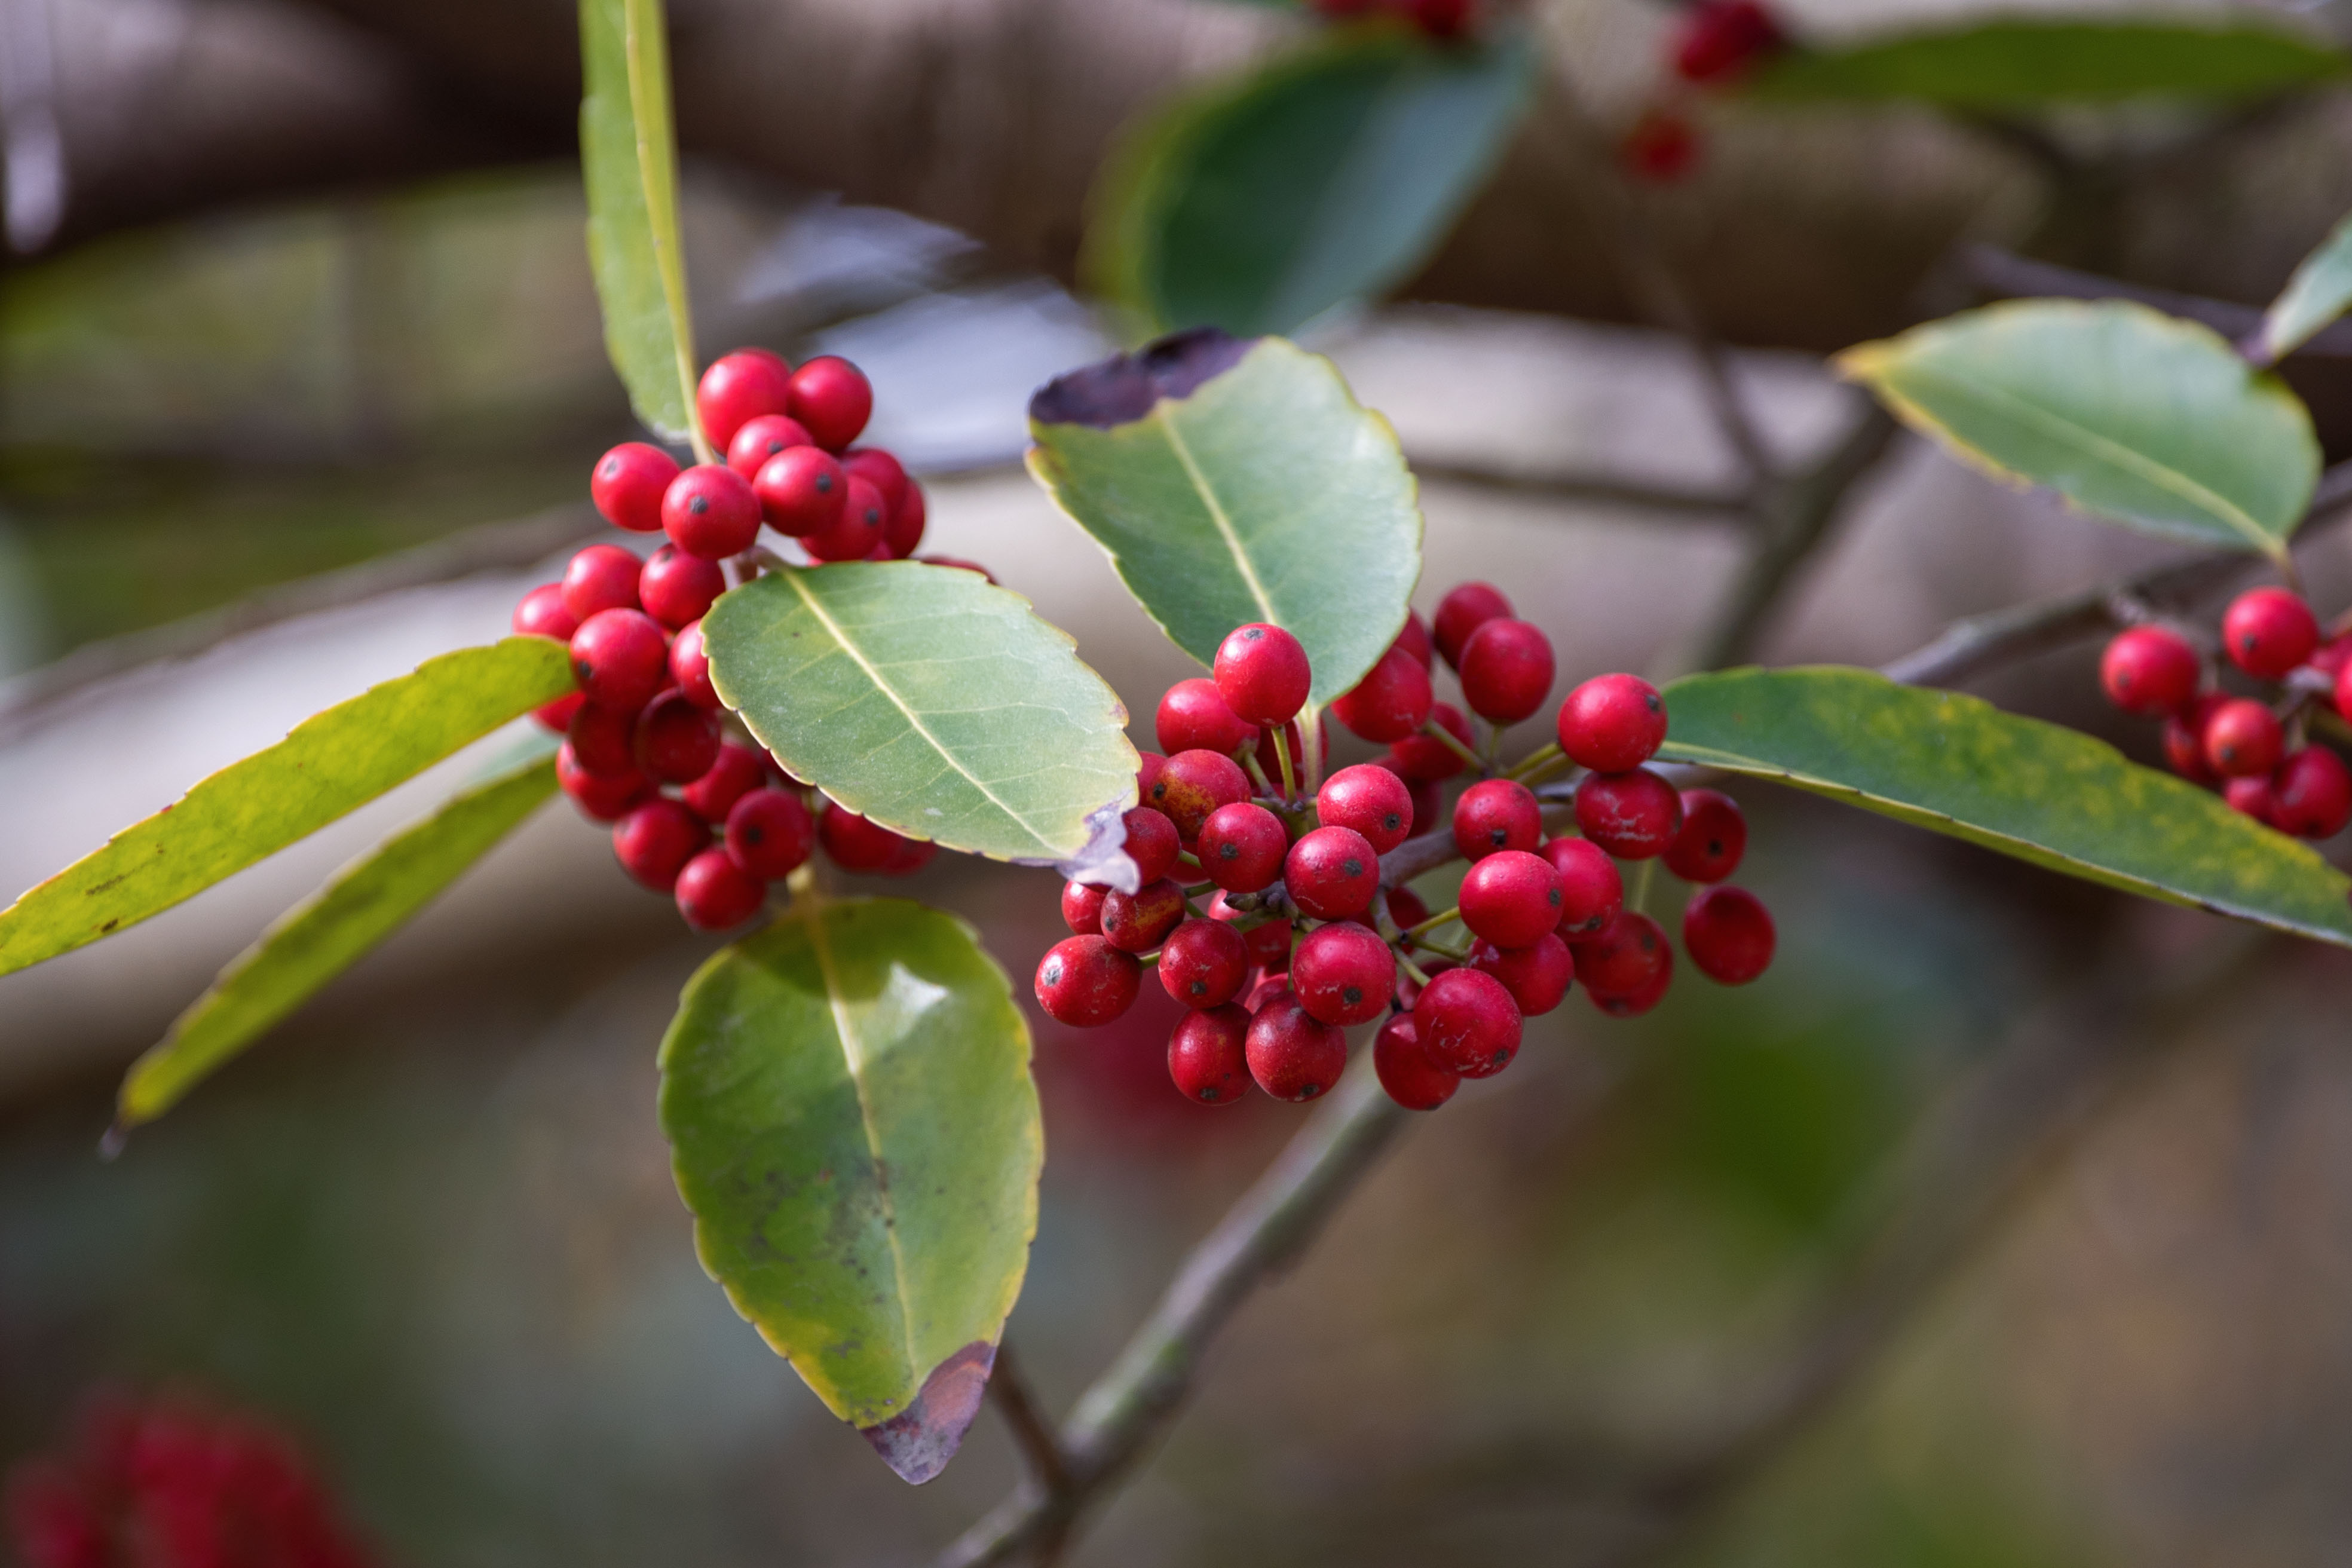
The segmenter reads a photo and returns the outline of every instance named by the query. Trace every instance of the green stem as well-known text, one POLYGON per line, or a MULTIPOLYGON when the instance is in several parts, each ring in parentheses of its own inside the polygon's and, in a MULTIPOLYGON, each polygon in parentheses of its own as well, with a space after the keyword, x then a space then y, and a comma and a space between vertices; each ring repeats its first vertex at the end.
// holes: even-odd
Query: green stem
POLYGON ((1296 777, 1293 767, 1286 738, 1280 731, 1275 732, 1276 757, 1283 785, 1283 798, 1286 804, 1298 798, 1296 777))
POLYGON ((1409 956, 1400 953, 1398 957, 1398 964, 1418 985, 1426 986, 1430 984, 1430 976, 1412 962, 1409 956))
POLYGON ((1543 773, 1555 763, 1566 760, 1557 742, 1547 743, 1519 761, 1503 776, 1523 783, 1543 773))
POLYGON ((1654 877, 1658 858, 1654 857, 1643 861, 1627 905, 1636 912, 1646 913, 1646 902, 1654 877))
POLYGON ((1457 905, 1432 916, 1401 932, 1402 938, 1412 939, 1442 925, 1456 921, 1460 912, 1457 905))
POLYGON ((1424 721, 1423 727, 1423 732, 1440 741, 1471 766, 1483 769, 1486 765, 1485 761, 1476 752, 1434 720, 1424 721))
POLYGON ((1271 796, 1276 793, 1273 784, 1267 779, 1255 755, 1252 748, 1244 747, 1236 753, 1245 773, 1258 791, 1265 795, 1271 796))

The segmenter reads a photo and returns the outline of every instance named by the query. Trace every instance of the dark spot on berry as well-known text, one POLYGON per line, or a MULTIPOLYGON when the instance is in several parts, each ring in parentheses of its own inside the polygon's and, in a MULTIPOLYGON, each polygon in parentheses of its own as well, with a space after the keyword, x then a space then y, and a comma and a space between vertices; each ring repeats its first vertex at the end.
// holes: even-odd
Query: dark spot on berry
POLYGON ((1645 705, 1650 711, 1654 712, 1662 710, 1662 699, 1659 694, 1653 692, 1644 697, 1645 705))
POLYGON ((1557 909, 1562 906, 1562 896, 1556 887, 1549 892, 1549 900, 1550 907, 1557 909))
POLYGON ((1049 960, 1044 973, 1044 978, 1048 986, 1058 984, 1062 978, 1062 968, 1060 960, 1049 960))
POLYGON ((708 510, 708 499, 700 494, 690 498, 687 510, 699 516, 708 510))
POLYGON ((618 459, 609 459, 602 466, 601 476, 608 478, 615 476, 620 472, 621 467, 618 459))
POLYGON ((1318 1096, 1323 1092, 1323 1085, 1310 1083, 1303 1087, 1303 1091, 1300 1097, 1302 1100, 1310 1100, 1318 1096))
POLYGON ((1363 875, 1363 865, 1360 859, 1349 858, 1342 862, 1341 869, 1346 876, 1352 879, 1363 875))
POLYGON ((1218 845, 1218 857, 1223 860, 1238 859, 1239 848, 1237 845, 1228 842, 1218 845))
POLYGON ((1393 812, 1388 812, 1382 816, 1383 831, 1397 831, 1402 828, 1402 819, 1400 814, 1393 812))
POLYGON ((1507 829, 1497 827, 1489 831, 1489 842, 1494 847, 1499 848, 1504 847, 1507 840, 1507 829))
POLYGON ((1359 986, 1350 985, 1343 987, 1342 995, 1343 1001, 1351 1006, 1360 1004, 1363 997, 1362 989, 1359 986))
POLYGON ((1243 640, 1254 642, 1263 638, 1264 633, 1262 629, 1255 627, 1245 629, 1242 634, 1243 640))

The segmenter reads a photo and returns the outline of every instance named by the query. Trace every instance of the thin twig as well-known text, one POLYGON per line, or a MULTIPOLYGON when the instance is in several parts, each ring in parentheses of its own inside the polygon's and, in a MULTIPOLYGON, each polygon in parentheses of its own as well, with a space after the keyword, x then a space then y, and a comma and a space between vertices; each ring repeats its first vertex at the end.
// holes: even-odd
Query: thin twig
POLYGON ((1004 1419, 1025 1459, 1032 1478, 1047 1491, 1057 1494, 1068 1490, 1070 1480, 1067 1467, 1049 1422, 1041 1412, 1009 1342, 999 1344, 989 1380, 988 1392, 1004 1419))
POLYGON ((1675 486, 1597 475, 1549 475, 1493 469, 1464 462, 1413 458, 1410 463, 1417 477, 1493 492, 1649 511, 1675 520, 1693 522, 1735 521, 1750 509, 1747 495, 1727 489, 1675 486))
MULTIPOLYGON (((1985 293, 2004 298, 2059 298, 2088 300, 2124 300, 2145 304, 2166 313, 2202 323, 2237 342, 2259 331, 2266 312, 2244 304, 2137 285, 2020 256, 1987 244, 1969 246, 1960 258, 1967 277, 1985 293)), ((2297 355, 2352 356, 2352 322, 2338 322, 2321 330, 2296 349, 2297 355)))

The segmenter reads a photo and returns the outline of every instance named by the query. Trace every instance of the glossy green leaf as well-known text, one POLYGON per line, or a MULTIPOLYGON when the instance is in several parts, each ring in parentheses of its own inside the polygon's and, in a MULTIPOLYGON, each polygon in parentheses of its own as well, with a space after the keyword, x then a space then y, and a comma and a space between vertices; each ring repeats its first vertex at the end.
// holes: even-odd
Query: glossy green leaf
POLYGON ((2196 907, 2342 945, 2352 945, 2352 881, 2308 846, 2251 821, 2211 794, 2169 775, 2133 764, 2107 744, 2072 730, 2006 713, 1974 697, 1896 684, 1865 669, 1811 668, 1769 670, 1749 668, 1685 678, 1665 690, 1671 729, 1661 757, 1782 782, 1993 848, 2040 866, 2165 901, 2196 907))
POLYGON ((436 658, 412 672, 311 717, 278 742, 199 782, 180 801, 120 833, 105 846, 30 890, 0 916, 0 974, 14 972, 132 926, 306 837, 501 725, 575 689, 566 648, 551 639, 520 637, 436 658))
POLYGON ((1413 480, 1388 423, 1356 402, 1333 364, 1281 339, 1239 340, 1199 331, 1056 379, 1032 399, 1030 469, 1068 515, 1105 547, 1123 582, 1177 646, 1205 665, 1235 626, 1260 621, 1280 625, 1300 638, 1313 665, 1312 703, 1322 705, 1353 687, 1402 629, 1421 564, 1422 524, 1413 480))
POLYGON ((773 925, 719 952, 692 980, 661 1049, 660 1117, 703 1264, 735 1305, 836 1415, 858 1426, 905 1479, 920 1483, 943 1467, 976 1411, 1003 1324, 1018 1295, 1035 1225, 1044 1141, 1025 1026, 1004 977, 961 921, 902 900, 804 900, 773 925))
POLYGON ((2303 262, 2266 315, 2261 337, 2266 358, 2274 361, 2288 353, 2352 309, 2352 216, 2345 218, 2316 250, 2303 262))
POLYGON ((641 422, 670 441, 695 437, 693 340, 677 201, 677 159, 661 0, 579 0, 584 78, 580 132, 583 169, 588 201, 588 247, 611 357, 641 422))
POLYGON ((2084 510, 2152 532, 2279 555, 2305 515, 2319 474, 2320 453, 2309 414, 2276 379, 2253 370, 2211 330, 2126 301, 2026 300, 1970 311, 1848 351, 1838 363, 1846 374, 1868 384, 1904 421, 1998 478, 2047 487, 2084 510))
POLYGON ((1123 732, 1127 713, 1109 687, 1077 658, 1070 637, 1034 616, 1028 601, 969 571, 895 561, 777 570, 723 597, 702 622, 715 687, 785 768, 850 809, 908 836, 1002 859, 1058 862, 1087 846, 1090 816, 1107 805, 1134 804, 1139 757, 1123 732))
POLYGON ((1750 96, 1782 100, 1910 100, 1962 109, 2014 109, 2057 102, 2095 102, 2160 98, 2231 100, 2283 91, 2343 77, 2352 60, 2322 42, 2260 21, 2176 19, 2067 20, 2010 16, 1860 42, 1845 48, 1792 50, 1759 70, 1746 87, 1750 96))
POLYGON ((1287 332, 1336 306, 1374 298, 1406 279, 1426 261, 1494 167, 1530 101, 1534 53, 1518 41, 1437 48, 1402 29, 1337 30, 1254 73, 1202 89, 1142 121, 1107 163, 1094 195, 1084 267, 1097 292, 1125 309, 1139 335, 1210 325, 1238 334, 1287 332))
POLYGON ((175 1021, 166 1037, 132 1065, 119 1096, 117 1126, 125 1129, 152 1120, 411 919, 554 794, 557 786, 551 745, 533 748, 530 758, 451 798, 430 816, 399 832, 338 873, 319 891, 286 913, 175 1021))

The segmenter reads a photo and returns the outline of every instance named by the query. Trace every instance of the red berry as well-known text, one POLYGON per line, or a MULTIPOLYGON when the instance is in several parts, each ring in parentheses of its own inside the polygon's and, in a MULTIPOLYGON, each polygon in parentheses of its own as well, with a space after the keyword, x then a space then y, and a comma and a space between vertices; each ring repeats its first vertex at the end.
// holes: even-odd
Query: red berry
POLYGON ((565 605, 561 584, 550 584, 535 587, 519 603, 511 620, 512 630, 520 635, 537 636, 568 643, 580 620, 565 605))
POLYGON ((846 480, 845 502, 837 518, 825 528, 803 539, 803 548, 818 562, 855 561, 866 558, 884 544, 887 516, 877 491, 864 480, 853 478, 846 480))
POLYGON ((1291 847, 1284 864, 1284 882, 1293 905, 1312 919, 1339 921, 1368 910, 1379 886, 1379 858, 1363 836, 1347 827, 1319 827, 1303 836, 1291 847))
POLYGON ((781 880, 807 861, 814 850, 815 829, 810 815, 797 794, 782 789, 761 788, 742 795, 726 817, 725 842, 728 854, 749 874, 766 881, 781 880))
POLYGON ((1587 989, 1588 997, 1597 1008, 1612 1017, 1622 1019, 1643 1016, 1655 1007, 1670 988, 1674 972, 1673 953, 1670 948, 1664 951, 1664 961, 1652 979, 1638 990, 1625 993, 1606 993, 1587 989))
POLYGON ((1375 1072, 1385 1092, 1398 1106, 1410 1110, 1432 1110, 1452 1098, 1460 1084, 1460 1075, 1433 1060, 1423 1046, 1412 1017, 1408 1014, 1391 1017, 1376 1035, 1372 1051, 1375 1072))
POLYGON ((1252 1015, 1244 1008, 1230 1003, 1214 1008, 1186 1013, 1171 1031, 1169 1048, 1169 1071, 1177 1089, 1189 1099, 1202 1104, 1231 1104, 1246 1095, 1252 1084, 1244 1046, 1252 1015))
POLYGON ((2122 710, 2145 717, 2161 717, 2179 712, 2195 699, 2202 675, 2202 660, 2194 647, 2177 632, 2159 626, 2137 626, 2121 633, 2109 643, 2101 660, 2101 682, 2111 701, 2122 710))
POLYGON ((1685 178, 1696 165, 1701 149, 1698 132, 1685 117, 1671 110, 1654 107, 1644 110, 1624 134, 1619 154, 1628 173, 1645 183, 1670 184, 1685 178))
POLYGON ((1561 920, 1556 929, 1564 940, 1574 941, 1602 931, 1622 911, 1623 893, 1621 873, 1606 854, 1587 839, 1559 837, 1546 843, 1540 850, 1559 878, 1563 901, 1561 920))
POLYGON ((643 562, 635 552, 615 545, 597 543, 576 552, 565 569, 561 588, 563 605, 577 624, 605 609, 639 609, 638 586, 643 562))
MULTIPOLYGON (((1271 976, 1286 973, 1290 961, 1294 931, 1289 921, 1272 919, 1240 931, 1248 948, 1251 963, 1271 976)), ((1211 918, 1223 922, 1236 922, 1252 918, 1229 907, 1222 891, 1212 900, 1209 911, 1211 918)))
POLYGON ((532 713, 533 721, 548 732, 560 735, 567 732, 570 725, 585 700, 585 694, 576 691, 534 710, 532 713))
POLYGON ((1323 784, 1315 800, 1320 825, 1350 827, 1363 836, 1377 854, 1386 854, 1410 837, 1415 822, 1411 791, 1400 777, 1389 770, 1368 764, 1360 764, 1339 770, 1323 784))
POLYGON ((1662 776, 1643 767, 1627 773, 1587 774, 1575 793, 1575 812, 1580 831, 1605 852, 1620 859, 1642 859, 1660 855, 1674 842, 1682 826, 1681 797, 1662 776))
POLYGON ((1251 966, 1246 941, 1231 924, 1210 919, 1195 917, 1183 919, 1165 939, 1157 968, 1162 985, 1172 998, 1192 1008, 1217 1008, 1234 1000, 1247 979, 1251 966))
POLYGON ((1388 889, 1385 901, 1391 921, 1400 931, 1408 930, 1426 921, 1431 913, 1422 899, 1409 888, 1400 887, 1388 889))
POLYGON ((1202 750, 1228 756, 1256 742, 1257 730, 1234 714, 1213 680, 1194 677, 1171 685, 1160 702, 1155 720, 1156 738, 1163 752, 1171 755, 1188 751, 1202 750))
POLYGON ((758 416, 788 414, 792 369, 781 356, 762 349, 743 349, 720 357, 705 369, 697 389, 697 409, 705 437, 714 447, 726 452, 743 426, 758 416))
POLYGON ((2339 715, 2352 722, 2352 664, 2348 664, 2338 673, 2334 693, 2334 701, 2339 715))
POLYGON ((1141 954, 1158 947, 1185 917, 1185 900, 1181 888, 1173 881, 1164 879, 1143 886, 1133 895, 1113 889, 1107 894, 1100 913, 1100 931, 1103 937, 1122 951, 1141 954))
POLYGON ((1067 1026, 1092 1027, 1108 1024, 1123 1015, 1134 1002, 1139 989, 1140 966, 1135 956, 1113 947, 1101 936, 1083 935, 1067 938, 1046 952, 1035 973, 1035 997, 1048 1016, 1067 1026))
POLYGON ((1417 612, 1409 609, 1405 625, 1392 643, 1391 647, 1404 652, 1414 659, 1427 671, 1431 667, 1433 657, 1433 648, 1428 626, 1417 612))
POLYGON ((1251 1075, 1259 1087, 1276 1099, 1296 1103, 1315 1099, 1336 1085, 1347 1063, 1345 1033, 1311 1016, 1295 994, 1286 990, 1270 998, 1255 1013, 1245 1034, 1244 1055, 1251 1075))
POLYGON ((878 447, 858 447, 845 452, 840 460, 846 473, 864 479, 880 492, 886 506, 895 514, 906 497, 910 481, 903 466, 892 453, 878 447))
POLYGON ((657 695, 645 709, 636 724, 633 751, 637 767, 649 777, 665 784, 685 784, 701 778, 717 761, 722 742, 716 715, 696 705, 674 689, 657 695))
POLYGON ((1459 669, 1464 648, 1474 633, 1489 620, 1511 617, 1515 613, 1508 598, 1490 584, 1474 582, 1459 585, 1444 595, 1433 619, 1435 647, 1450 667, 1459 669))
POLYGON ((2281 587, 2258 587, 2242 595, 2231 604, 2222 620, 2222 641, 2230 658, 2249 674, 2263 679, 2277 680, 2302 664, 2315 651, 2321 636, 2316 620, 2304 598, 2281 587))
POLYGON ((1426 663, 1401 647, 1391 647, 1356 686, 1333 702, 1331 710, 1341 725, 1362 739, 1380 743, 1403 742, 1415 735, 1432 714, 1435 700, 1426 663))
POLYGON ((1231 758, 1204 749, 1188 749, 1168 757, 1153 787, 1150 803, 1170 817, 1185 843, 1196 839, 1208 816, 1221 806, 1248 801, 1250 792, 1247 777, 1231 758))
POLYGON ((1675 71, 1685 80, 1703 85, 1715 85, 1733 80, 1761 58, 1776 52, 1785 45, 1785 37, 1771 14, 1756 0, 1703 0, 1685 13, 1673 47, 1675 71))
POLYGON ((1473 862, 1501 850, 1533 851, 1541 839, 1541 810, 1531 791, 1515 781, 1490 778, 1470 787, 1456 800, 1452 821, 1455 847, 1473 862))
MULTIPOLYGON (((724 824, 738 799, 764 784, 767 777, 767 760, 763 752, 737 743, 723 742, 712 765, 681 790, 681 799, 706 821, 724 824)), ((773 880, 775 875, 759 873, 773 880)))
POLYGON ((714 562, 746 552, 756 540, 761 521, 760 503, 749 482, 723 465, 705 464, 684 470, 665 492, 661 509, 662 525, 671 542, 688 555, 714 562))
POLYGON ((2352 822, 2352 773, 2333 751, 2314 744, 2286 756, 2272 780, 2273 802, 2270 821, 2281 831, 2316 841, 2332 837, 2352 822))
POLYGON ((1704 889, 1686 906, 1683 919, 1684 944, 1694 964, 1709 978, 1727 985, 1745 984, 1763 973, 1774 954, 1776 937, 1773 921, 1762 902, 1747 890, 1726 884, 1704 889))
POLYGON ((1504 984, 1523 1016, 1534 1017, 1554 1010, 1566 994, 1575 976, 1575 966, 1567 942, 1549 931, 1531 946, 1505 949, 1484 940, 1472 944, 1466 966, 1492 976, 1504 984))
POLYGON ((814 449, 813 438, 801 424, 782 414, 761 415, 744 423, 726 447, 727 465, 746 480, 754 481, 771 459, 795 447, 814 449))
POLYGON ((1297 944, 1289 966, 1291 983, 1306 1010, 1320 1023, 1347 1026, 1369 1022, 1385 1013, 1395 988, 1397 967, 1393 952, 1381 937, 1362 925, 1344 921, 1318 927, 1297 944))
POLYGON ((919 482, 910 479, 906 481, 903 496, 890 507, 886 530, 885 542, 894 560, 909 558, 920 544, 927 524, 928 509, 925 492, 919 482))
POLYGON ((827 802, 819 819, 818 838, 829 858, 847 871, 903 876, 919 868, 935 855, 937 845, 903 837, 832 802, 827 802))
POLYGON ((606 778, 641 778, 635 758, 635 733, 639 710, 606 709, 593 703, 584 703, 574 715, 565 734, 577 763, 585 773, 606 778))
POLYGON ((1591 992, 1627 995, 1643 990, 1672 959, 1663 928, 1644 913, 1625 910, 1595 937, 1572 945, 1578 975, 1591 992))
MULTIPOLYGON (((1425 732, 1402 740, 1391 746, 1388 761, 1395 772, 1411 783, 1436 783, 1456 775, 1468 765, 1460 752, 1425 732)), ((1440 702, 1432 705, 1428 720, 1454 736, 1465 748, 1472 744, 1471 731, 1465 717, 1450 704, 1440 702)))
POLYGON ((699 853, 687 862, 676 879, 675 894, 677 905, 688 924, 698 931, 720 931, 740 925, 759 913, 766 900, 766 883, 742 868, 725 849, 712 848, 699 853))
POLYGON ((605 609, 584 620, 569 643, 573 673, 591 704, 634 714, 665 684, 667 675, 667 641, 661 627, 644 613, 632 609, 605 609))
POLYGON ((675 630, 699 620, 726 587, 724 574, 716 563, 685 555, 673 546, 664 545, 644 563, 633 597, 643 605, 645 612, 663 626, 675 630))
POLYGON ((1222 642, 1213 663, 1213 682, 1234 713, 1244 721, 1276 729, 1290 721, 1303 709, 1311 688, 1311 670, 1306 651, 1294 636, 1278 626, 1254 622, 1237 628, 1222 642))
POLYGON ((1477 8, 1477 0, 1409 0, 1409 12, 1414 23, 1424 34, 1436 38, 1451 38, 1469 29, 1477 8))
POLYGON ((1686 881, 1704 884, 1722 881, 1735 872, 1744 855, 1747 835, 1744 815, 1733 798, 1715 790, 1695 789, 1681 794, 1683 826, 1664 856, 1669 869, 1686 881))
POLYGON ((1162 754, 1148 752, 1139 752, 1137 778, 1139 802, 1158 810, 1152 793, 1167 759, 1162 754))
POLYGON ((1289 846, 1288 835, 1279 818, 1267 809, 1247 801, 1221 806, 1207 817, 1197 837, 1195 852, 1205 876, 1224 891, 1237 894, 1256 892, 1271 885, 1281 874, 1289 846))
POLYGON ((1503 949, 1534 946, 1555 929, 1562 915, 1563 900, 1558 875, 1547 858, 1521 850, 1503 849, 1478 858, 1466 872, 1459 896, 1460 918, 1474 934, 1503 949))
POLYGON ((1661 694, 1646 681, 1627 673, 1597 677, 1580 685, 1563 701, 1558 717, 1558 739, 1562 751, 1580 765, 1604 773, 1625 773, 1654 756, 1667 733, 1668 719, 1661 694))
POLYGON ((866 377, 849 361, 827 354, 808 361, 791 374, 791 414, 810 430, 819 445, 835 453, 844 452, 866 427, 872 410, 872 390, 866 377))
POLYGON ((1415 824, 1432 831, 1438 823, 1448 818, 1443 803, 1443 793, 1438 784, 1432 783, 1409 783, 1415 824))
POLYGON ((2276 767, 2284 752, 2284 734, 2277 719, 2265 705, 2249 699, 2231 699, 2216 707, 2203 728, 2203 744, 2206 761, 2224 778, 2267 774, 2276 767))
POLYGON ((1484 1078, 1498 1072, 1507 1066, 1521 1044, 1522 1016, 1506 986, 1492 975, 1472 969, 1457 968, 1434 975, 1414 1001, 1412 1016, 1416 1031, 1433 1060, 1466 1078, 1484 1078))
POLYGON ((653 792, 653 785, 639 773, 599 774, 583 769, 568 742, 560 746, 556 756, 556 772, 560 788, 593 820, 608 823, 615 821, 653 792))
POLYGON ((2273 826, 2275 798, 2270 775, 2233 777, 2226 781, 2222 792, 2225 802, 2231 809, 2266 826, 2273 826))
POLYGON ((700 623, 697 621, 680 629, 671 643, 667 661, 668 677, 677 689, 697 706, 717 710, 722 704, 712 685, 700 623))
POLYGON ((656 891, 672 892, 680 871, 688 860, 709 846, 710 827, 681 803, 658 796, 631 809, 616 822, 614 832, 614 851, 625 871, 639 883, 656 891))
POLYGON ((1101 909, 1108 889, 1099 885, 1074 882, 1066 883, 1061 898, 1061 912, 1066 925, 1075 935, 1099 935, 1101 909))
POLYGON ((679 466, 668 454, 648 444, 631 442, 614 447, 600 458, 592 473, 591 495, 597 510, 610 523, 629 531, 656 532, 662 527, 660 508, 665 490, 679 473, 679 466))
POLYGON ((822 534, 837 525, 848 497, 848 478, 833 457, 813 445, 792 447, 766 462, 754 476, 754 493, 763 519, 781 532, 800 538, 822 534))
POLYGON ((1171 875, 1181 847, 1173 825, 1163 814, 1154 808, 1140 806, 1128 810, 1121 820, 1126 833, 1125 851, 1137 867, 1139 883, 1151 883, 1171 875))
POLYGON ((2192 701, 2185 710, 2168 719, 2163 726, 2162 743, 2168 766, 2179 775, 2202 786, 2214 787, 2220 781, 2204 756, 2203 730, 2214 711, 2229 699, 2226 693, 2209 692, 2192 701))
POLYGON ((1555 670, 1553 651, 1548 637, 1533 624, 1501 617, 1482 624, 1463 647, 1459 671, 1465 697, 1472 710, 1493 723, 1506 725, 1525 720, 1538 710, 1552 687, 1555 670))

